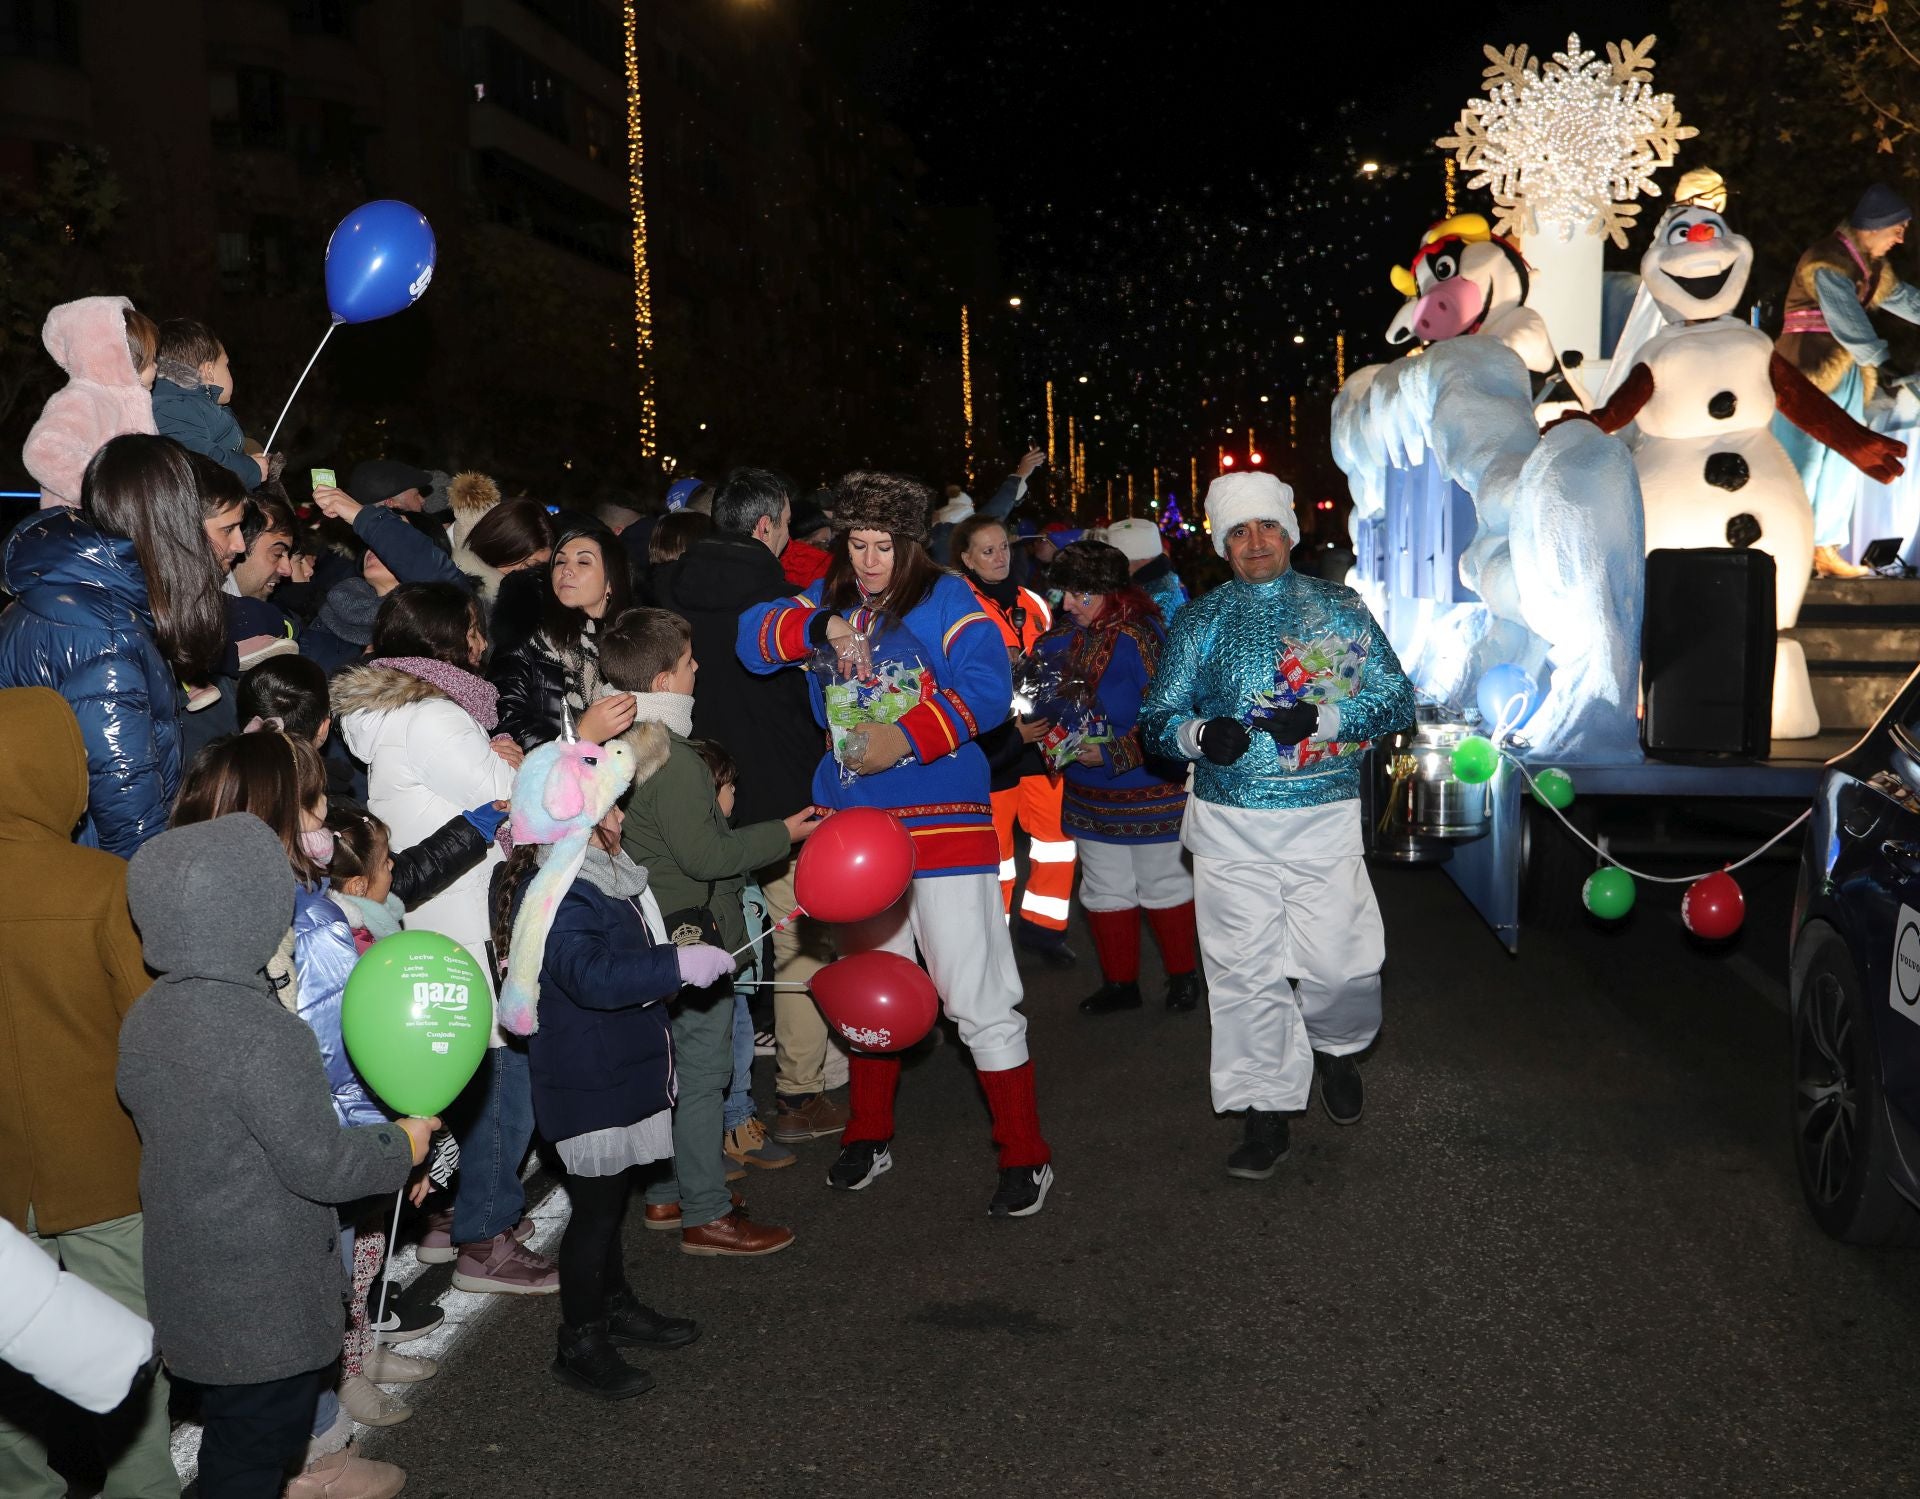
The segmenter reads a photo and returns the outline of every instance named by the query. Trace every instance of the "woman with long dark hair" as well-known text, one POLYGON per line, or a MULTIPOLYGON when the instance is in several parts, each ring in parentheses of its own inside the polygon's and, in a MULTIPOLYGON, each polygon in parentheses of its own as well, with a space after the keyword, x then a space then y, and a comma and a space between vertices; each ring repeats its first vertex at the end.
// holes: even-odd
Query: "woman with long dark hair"
POLYGON ((504 618, 497 618, 490 677, 499 692, 500 728, 525 750, 561 738, 569 720, 578 736, 602 744, 620 735, 633 721, 634 706, 631 694, 610 692, 600 680, 596 636, 602 624, 616 618, 628 605, 630 590, 627 553, 610 529, 591 516, 574 515, 557 524, 545 586, 539 597, 538 628, 517 632, 504 618))
MULTIPOLYGON (((932 491, 897 474, 853 473, 835 486, 835 535, 828 574, 799 598, 751 607, 741 617, 737 654, 749 669, 762 674, 797 665, 819 648, 831 648, 839 668, 826 684, 814 673, 809 689, 817 718, 835 743, 816 771, 813 800, 829 807, 868 806, 888 810, 910 830, 917 857, 909 893, 880 918, 837 933, 841 952, 879 948, 911 957, 917 943, 943 1004, 970 1050, 990 1106, 1001 1171, 990 1214, 1021 1217, 1040 1211, 1052 1181, 1049 1148, 1040 1132, 1019 980, 1001 900, 987 761, 975 739, 1009 716, 1012 691, 1008 654, 999 630, 963 581, 936 566, 926 548, 932 491)), ((850 1064, 850 1118, 828 1184, 843 1190, 861 1190, 892 1166, 893 1101, 901 1065, 896 1055, 856 1054, 850 1064)))
MULTIPOLYGON (((456 584, 403 584, 385 597, 375 618, 369 661, 338 673, 330 691, 335 720, 349 749, 368 766, 367 810, 387 824, 394 849, 409 849, 461 815, 510 797, 521 752, 500 730, 497 693, 478 672, 486 644, 477 602, 456 584)), ((526 1053, 496 1032, 487 1061, 448 1117, 463 1151, 452 1219, 441 1227, 457 1250, 455 1283, 461 1290, 550 1295, 559 1285, 552 1264, 521 1246, 524 1194, 517 1175, 534 1127, 526 1053)), ((461 944, 487 967, 490 881, 503 856, 496 845, 479 865, 408 913, 408 929, 440 932, 461 944)))
POLYGON ((240 524, 240 500, 208 513, 187 451, 166 437, 129 433, 107 442, 86 466, 78 510, 58 506, 29 518, 8 537, 0 570, 15 601, 0 617, 0 687, 45 685, 59 691, 76 712, 88 751, 89 798, 79 840, 126 857, 165 827, 180 779, 183 686, 208 683, 226 645, 219 546, 232 555, 240 524))
POLYGON ((1205 992, 1199 975, 1192 871, 1179 839, 1187 799, 1183 767, 1147 758, 1136 726, 1141 705, 1153 681, 1166 636, 1158 604, 1130 578, 1128 557, 1110 543, 1084 539, 1062 549, 1049 574, 1067 620, 1041 639, 1036 652, 1058 670, 1081 726, 1097 721, 1105 734, 1083 741, 1064 769, 1062 824, 1078 846, 1082 902, 1102 973, 1103 985, 1078 1006, 1084 1014, 1101 1014, 1140 1007, 1139 957, 1142 914, 1154 933, 1169 982, 1164 1002, 1171 1011, 1192 1011, 1205 992))

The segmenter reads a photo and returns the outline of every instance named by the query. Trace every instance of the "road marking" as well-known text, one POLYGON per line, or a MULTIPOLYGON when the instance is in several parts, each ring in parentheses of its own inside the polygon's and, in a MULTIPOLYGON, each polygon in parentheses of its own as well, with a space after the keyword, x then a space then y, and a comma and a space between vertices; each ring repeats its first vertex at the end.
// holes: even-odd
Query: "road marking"
MULTIPOLYGON (((408 1355, 445 1359, 452 1348, 481 1324, 505 1296, 491 1293, 469 1293, 450 1287, 436 1302, 444 1314, 444 1321, 432 1331, 401 1346, 408 1355)), ((535 1226, 526 1246, 538 1253, 549 1254, 557 1245, 571 1209, 564 1187, 556 1183, 528 1212, 535 1226)), ((172 1460, 183 1489, 197 1478, 201 1428, 197 1422, 181 1422, 174 1430, 171 1443, 172 1460)), ((418 1261, 411 1243, 391 1257, 393 1285, 397 1288, 408 1286, 427 1269, 418 1261)), ((432 1394, 433 1378, 405 1386, 405 1402, 417 1410, 432 1394)), ((371 1429, 355 1423, 355 1440, 371 1429)))

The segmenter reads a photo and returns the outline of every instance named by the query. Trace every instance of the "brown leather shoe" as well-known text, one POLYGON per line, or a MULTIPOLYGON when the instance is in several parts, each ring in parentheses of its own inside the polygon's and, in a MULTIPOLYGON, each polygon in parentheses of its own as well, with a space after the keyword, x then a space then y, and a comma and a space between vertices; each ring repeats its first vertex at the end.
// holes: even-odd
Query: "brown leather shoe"
POLYGON ((775 1140, 784 1144, 803 1143, 817 1138, 841 1135, 851 1115, 846 1106, 835 1101, 829 1094, 823 1092, 800 1097, 780 1096, 772 1133, 775 1140))
MULTIPOLYGON (((646 1228, 654 1230, 671 1230, 680 1228, 682 1214, 679 1202, 662 1204, 646 1203, 644 1207, 644 1220, 646 1228)), ((746 1204, 743 1194, 737 1190, 730 1193, 733 1210, 742 1215, 746 1214, 746 1204)))
POLYGON ((690 1255, 748 1257, 770 1254, 788 1247, 796 1237, 790 1228, 752 1224, 743 1212, 735 1210, 724 1217, 702 1226, 682 1230, 682 1252, 690 1255))

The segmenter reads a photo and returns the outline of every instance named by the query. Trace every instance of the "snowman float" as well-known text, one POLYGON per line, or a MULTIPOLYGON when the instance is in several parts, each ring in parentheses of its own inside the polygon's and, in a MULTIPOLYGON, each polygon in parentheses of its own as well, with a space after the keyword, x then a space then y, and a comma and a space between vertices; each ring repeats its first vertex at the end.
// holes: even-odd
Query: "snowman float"
MULTIPOLYGON (((1640 266, 1644 285, 1668 323, 1638 349, 1634 365, 1607 403, 1589 413, 1569 413, 1559 421, 1591 420, 1610 434, 1637 425, 1634 455, 1644 507, 1646 548, 1756 547, 1775 558, 1777 628, 1795 625, 1812 568, 1814 517, 1797 470, 1769 428, 1775 411, 1882 483, 1900 475, 1906 445, 1865 428, 1774 352, 1771 337, 1731 314, 1743 296, 1754 253, 1750 241, 1732 232, 1721 214, 1703 205, 1670 208, 1660 221, 1640 266)), ((1807 738, 1819 732, 1803 650, 1797 642, 1781 639, 1777 647, 1772 730, 1777 738, 1807 738)))

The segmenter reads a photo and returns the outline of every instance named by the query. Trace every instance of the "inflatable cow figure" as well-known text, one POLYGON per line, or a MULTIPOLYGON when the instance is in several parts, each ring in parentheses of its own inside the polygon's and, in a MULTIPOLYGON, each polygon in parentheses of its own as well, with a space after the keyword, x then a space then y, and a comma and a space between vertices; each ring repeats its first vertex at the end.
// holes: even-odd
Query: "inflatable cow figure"
POLYGON ((1478 214, 1462 214, 1429 227, 1409 267, 1394 267, 1392 283, 1408 300, 1390 324, 1386 336, 1389 344, 1400 345, 1415 339, 1430 344, 1465 335, 1485 334, 1511 347, 1536 377, 1552 373, 1557 364, 1546 324, 1526 303, 1531 284, 1529 267, 1516 244, 1493 233, 1486 218, 1478 214))
MULTIPOLYGON (((1860 425, 1773 351, 1772 338, 1732 314, 1741 301, 1754 255, 1750 241, 1732 232, 1720 212, 1698 204, 1673 207, 1662 217, 1640 266, 1643 282, 1667 323, 1637 350, 1633 366, 1612 396, 1589 417, 1608 433, 1636 424, 1635 460, 1643 499, 1646 548, 1756 547, 1775 558, 1777 628, 1795 625, 1812 568, 1813 516, 1799 475, 1770 428, 1775 411, 1883 483, 1901 474, 1905 446, 1860 425)), ((1803 652, 1797 642, 1781 640, 1776 659, 1773 732, 1777 738, 1809 738, 1819 731, 1803 652)), ((1576 412, 1561 420, 1589 419, 1576 412)))

